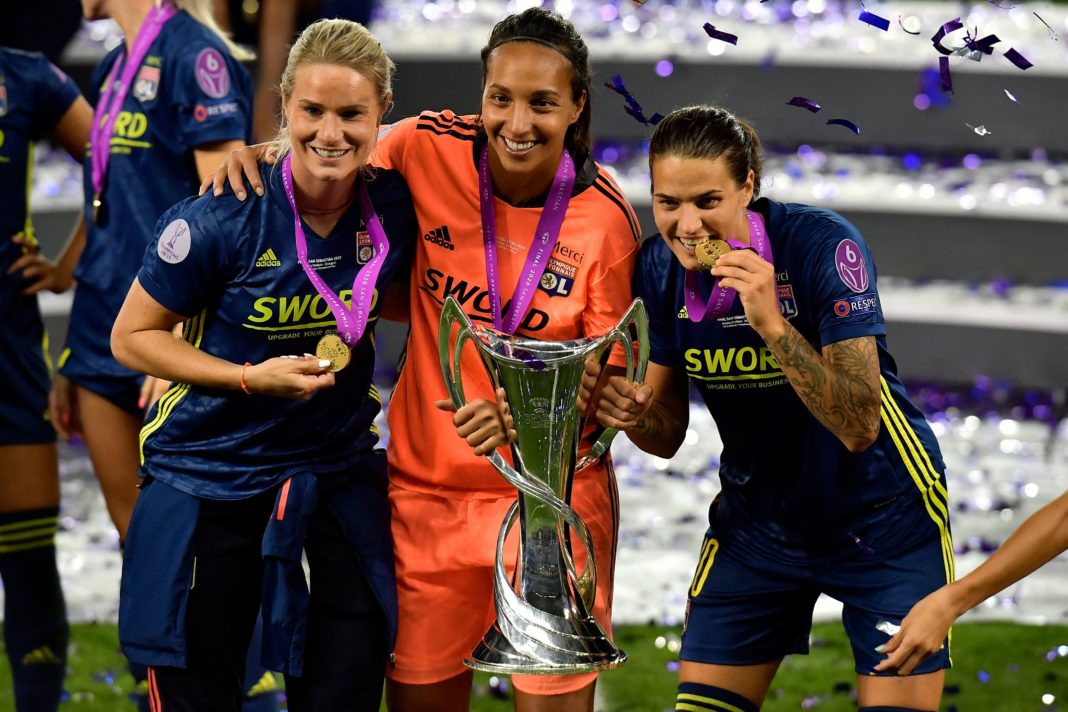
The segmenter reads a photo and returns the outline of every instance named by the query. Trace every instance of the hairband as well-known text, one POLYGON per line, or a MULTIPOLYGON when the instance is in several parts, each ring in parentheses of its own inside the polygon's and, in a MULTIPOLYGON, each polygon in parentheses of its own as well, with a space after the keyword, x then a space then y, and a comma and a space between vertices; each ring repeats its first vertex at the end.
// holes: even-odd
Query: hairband
POLYGON ((569 62, 576 66, 575 60, 561 48, 555 44, 546 40, 537 37, 527 36, 516 36, 506 38, 499 41, 489 47, 487 54, 493 51, 500 46, 507 43, 518 41, 525 41, 534 42, 543 45, 552 49, 564 56, 569 62))

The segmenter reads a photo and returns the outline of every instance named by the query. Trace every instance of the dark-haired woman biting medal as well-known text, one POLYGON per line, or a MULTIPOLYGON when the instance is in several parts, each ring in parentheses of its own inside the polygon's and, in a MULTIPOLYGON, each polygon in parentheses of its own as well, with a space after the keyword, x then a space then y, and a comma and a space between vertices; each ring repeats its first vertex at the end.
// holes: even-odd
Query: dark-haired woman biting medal
MULTIPOLYGON (((843 602, 843 621, 851 644, 860 712, 921 712, 938 709, 950 642, 900 678, 885 667, 881 653, 914 603, 954 578, 943 462, 933 433, 905 392, 888 349, 871 253, 858 230, 832 210, 759 197, 762 160, 760 140, 752 126, 718 106, 693 106, 671 112, 656 126, 649 147, 654 217, 661 236, 644 242, 634 274, 634 293, 643 299, 649 314, 650 363, 643 384, 611 376, 597 404, 600 423, 623 430, 638 447, 663 459, 674 456, 689 429, 689 384, 693 384, 715 422, 723 443, 719 475, 723 490, 709 508, 708 527, 688 595, 675 710, 757 712, 784 657, 808 651, 813 607, 821 592, 843 602)), ((588 366, 585 390, 595 382, 596 368, 588 366)))

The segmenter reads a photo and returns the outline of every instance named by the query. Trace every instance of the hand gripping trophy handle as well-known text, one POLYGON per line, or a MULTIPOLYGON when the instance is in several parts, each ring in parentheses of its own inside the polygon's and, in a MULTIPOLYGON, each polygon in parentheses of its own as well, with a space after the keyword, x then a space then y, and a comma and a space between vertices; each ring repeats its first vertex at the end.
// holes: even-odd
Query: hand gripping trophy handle
POLYGON ((451 297, 444 305, 439 326, 439 354, 446 387, 457 410, 466 404, 461 372, 461 355, 468 340, 474 344, 495 388, 504 387, 518 434, 511 448, 514 466, 497 450, 486 456, 505 479, 519 491, 519 498, 506 515, 498 537, 495 567, 495 596, 497 620, 466 664, 489 671, 534 674, 578 673, 614 667, 625 661, 625 653, 617 649, 591 614, 596 590, 596 567, 594 549, 588 529, 569 504, 573 474, 597 461, 607 450, 616 430, 604 430, 580 461, 577 455, 584 421, 575 404, 588 358, 598 359, 603 367, 617 342, 627 357, 627 380, 643 380, 648 359, 647 320, 643 304, 637 299, 614 329, 599 338, 552 342, 509 336, 484 326, 474 326, 451 297), (520 553, 514 582, 507 577, 504 554, 505 540, 518 519, 520 523, 520 553), (578 572, 571 549, 571 536, 575 536, 587 554, 584 569, 578 572))

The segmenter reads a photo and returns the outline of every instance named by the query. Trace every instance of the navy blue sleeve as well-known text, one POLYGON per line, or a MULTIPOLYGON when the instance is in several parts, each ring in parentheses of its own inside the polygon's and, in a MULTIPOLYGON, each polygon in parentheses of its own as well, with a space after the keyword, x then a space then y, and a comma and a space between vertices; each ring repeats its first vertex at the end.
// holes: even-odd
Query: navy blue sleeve
POLYGON ((228 241, 212 210, 212 197, 208 195, 200 198, 188 198, 168 210, 160 219, 156 229, 156 236, 146 249, 143 265, 138 274, 138 280, 144 289, 161 305, 173 312, 187 318, 195 316, 213 300, 228 279, 233 250, 228 247, 228 241))
POLYGON ((249 141, 251 121, 251 81, 245 68, 226 51, 203 41, 188 44, 164 65, 170 88, 169 99, 176 118, 181 145, 188 150, 207 143, 230 140, 249 141))
POLYGON ((373 182, 372 199, 377 206, 380 202, 384 207, 381 211, 390 223, 383 227, 389 239, 391 252, 395 251, 396 266, 390 281, 407 281, 410 277, 410 272, 415 245, 419 235, 418 223, 409 189, 405 180, 398 171, 378 169, 378 176, 373 182))
POLYGON ((869 247, 857 229, 842 217, 832 213, 829 217, 813 219, 811 256, 807 265, 808 304, 814 311, 811 322, 817 326, 821 346, 852 338, 885 335, 885 323, 876 286, 876 271, 869 247))
POLYGON ((35 90, 35 125, 40 133, 34 138, 39 138, 54 127, 80 95, 78 88, 68 76, 52 64, 42 55, 36 55, 34 59, 33 75, 38 79, 34 82, 35 90))
POLYGON ((665 247, 661 238, 658 234, 647 239, 642 245, 632 279, 633 295, 642 299, 648 315, 649 323, 650 360, 660 365, 673 366, 678 362, 674 325, 674 310, 667 278, 674 257, 665 247))

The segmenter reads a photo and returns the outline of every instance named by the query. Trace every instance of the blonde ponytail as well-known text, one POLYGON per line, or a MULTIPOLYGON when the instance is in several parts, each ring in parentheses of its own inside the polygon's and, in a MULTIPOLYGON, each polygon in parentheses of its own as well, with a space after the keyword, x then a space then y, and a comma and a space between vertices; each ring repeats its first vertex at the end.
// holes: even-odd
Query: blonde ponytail
POLYGON ((212 0, 175 0, 175 4, 178 9, 184 11, 197 21, 205 26, 217 35, 224 43, 235 60, 246 61, 256 58, 254 53, 234 42, 219 26, 214 17, 212 0))

